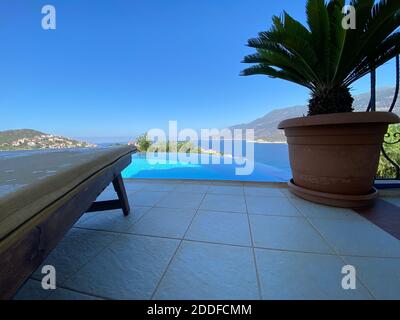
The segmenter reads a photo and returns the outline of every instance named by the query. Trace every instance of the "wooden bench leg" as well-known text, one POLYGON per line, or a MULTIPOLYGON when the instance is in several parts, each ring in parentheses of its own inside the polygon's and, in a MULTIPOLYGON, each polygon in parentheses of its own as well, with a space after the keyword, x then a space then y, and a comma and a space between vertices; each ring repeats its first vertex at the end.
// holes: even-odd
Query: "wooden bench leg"
POLYGON ((130 208, 123 180, 120 174, 116 176, 112 182, 115 190, 119 198, 115 200, 97 201, 93 202, 90 208, 85 212, 92 212, 105 211, 117 209, 121 209, 126 217, 130 214, 130 208))
POLYGON ((130 208, 128 199, 123 181, 121 174, 119 174, 113 181, 113 185, 116 192, 118 196, 118 198, 120 202, 121 207, 125 216, 129 215, 130 211, 130 208))

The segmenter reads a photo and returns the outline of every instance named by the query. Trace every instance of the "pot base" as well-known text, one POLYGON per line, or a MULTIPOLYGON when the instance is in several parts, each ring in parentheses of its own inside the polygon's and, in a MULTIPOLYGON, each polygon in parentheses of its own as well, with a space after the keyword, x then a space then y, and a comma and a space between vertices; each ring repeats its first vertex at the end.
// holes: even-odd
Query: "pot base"
POLYGON ((291 192, 303 199, 318 203, 325 205, 337 207, 348 208, 355 208, 368 206, 372 205, 374 201, 378 195, 378 191, 373 187, 369 193, 364 195, 347 195, 327 193, 310 190, 296 185, 292 178, 288 183, 289 188, 291 192))

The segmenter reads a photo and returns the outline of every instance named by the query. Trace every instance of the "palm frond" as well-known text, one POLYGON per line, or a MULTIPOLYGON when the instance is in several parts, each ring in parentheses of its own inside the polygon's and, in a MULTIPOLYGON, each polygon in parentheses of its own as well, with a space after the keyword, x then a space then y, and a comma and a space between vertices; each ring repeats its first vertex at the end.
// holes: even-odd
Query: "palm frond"
POLYGON ((382 65, 395 57, 400 54, 400 32, 396 32, 383 41, 375 50, 375 55, 371 56, 367 56, 355 66, 353 70, 347 77, 344 81, 346 85, 350 85, 354 82, 358 80, 367 74, 371 72, 371 66, 382 65))
POLYGON ((375 48, 375 44, 379 43, 389 36, 399 27, 400 19, 400 0, 383 0, 374 5, 371 12, 370 16, 366 22, 365 29, 362 36, 360 40, 364 45, 358 48, 358 52, 362 52, 365 49, 375 48))
MULTIPOLYGON (((359 12, 357 8, 357 30, 346 30, 351 35, 346 42, 346 53, 341 61, 341 65, 339 67, 341 71, 341 77, 338 79, 343 79, 343 76, 347 76, 354 68, 354 66, 358 64, 369 56, 374 56, 376 53, 377 47, 399 27, 400 21, 400 17, 399 13, 400 9, 400 0, 381 0, 380 2, 373 5, 368 12, 368 8, 363 4, 364 11, 359 12)), ((354 3, 360 7, 364 0, 359 0, 361 3, 354 3)), ((366 4, 370 5, 370 0, 366 0, 366 4)), ((378 65, 373 66, 378 68, 378 65)))
POLYGON ((258 75, 266 75, 272 78, 277 78, 289 81, 295 83, 299 84, 308 88, 311 90, 315 89, 310 83, 306 82, 302 79, 297 77, 291 73, 288 72, 284 70, 278 70, 264 64, 259 64, 245 69, 241 72, 242 77, 243 76, 258 75))
MULTIPOLYGON (((366 22, 367 22, 371 13, 374 4, 374 0, 351 0, 350 5, 354 7, 356 12, 356 29, 349 29, 345 31, 345 41, 343 45, 341 56, 338 62, 336 70, 333 81, 335 83, 342 81, 346 76, 351 68, 359 59, 356 55, 356 51, 358 48, 358 44, 365 29, 366 22)), ((337 28, 342 28, 341 23, 337 28)))
POLYGON ((312 82, 313 79, 307 78, 307 73, 303 70, 302 66, 297 63, 294 57, 284 51, 279 52, 275 52, 259 49, 256 54, 249 55, 244 58, 243 63, 257 63, 261 64, 265 66, 273 66, 292 74, 296 78, 301 80, 302 83, 308 82, 312 82))
POLYGON ((337 75, 338 70, 340 61, 344 50, 344 46, 346 39, 346 30, 340 26, 343 19, 342 9, 345 3, 345 0, 336 0, 328 3, 327 9, 330 20, 330 54, 329 67, 331 71, 331 84, 333 85, 335 79, 337 75))
MULTIPOLYGON (((248 41, 248 46, 256 48, 259 53, 268 56, 270 64, 276 63, 277 67, 283 68, 288 67, 288 72, 294 70, 297 74, 304 74, 310 82, 315 82, 320 81, 318 75, 315 71, 318 61, 315 53, 312 49, 310 44, 311 38, 310 32, 302 25, 285 12, 281 17, 273 16, 273 25, 269 31, 261 32, 258 34, 258 38, 253 38, 248 41)), ((251 63, 247 58, 244 62, 251 63)))
POLYGON ((324 0, 309 0, 306 6, 307 22, 311 32, 311 44, 313 48, 320 60, 320 62, 317 66, 320 74, 325 80, 329 79, 330 70, 329 69, 330 52, 329 48, 330 38, 330 24, 328 12, 327 7, 324 0))
POLYGON ((343 16, 342 9, 346 0, 329 0, 326 4, 325 0, 307 0, 306 12, 308 28, 285 12, 279 17, 274 15, 272 25, 269 30, 258 33, 258 37, 248 41, 248 46, 256 49, 256 53, 245 57, 243 62, 257 64, 243 71, 242 75, 263 74, 271 77, 285 79, 302 85, 316 92, 334 92, 336 88, 348 87, 354 82, 400 53, 400 36, 398 31, 400 24, 400 0, 381 0, 377 3, 373 0, 352 0, 348 3, 356 9, 356 29, 343 29, 342 24, 343 16))

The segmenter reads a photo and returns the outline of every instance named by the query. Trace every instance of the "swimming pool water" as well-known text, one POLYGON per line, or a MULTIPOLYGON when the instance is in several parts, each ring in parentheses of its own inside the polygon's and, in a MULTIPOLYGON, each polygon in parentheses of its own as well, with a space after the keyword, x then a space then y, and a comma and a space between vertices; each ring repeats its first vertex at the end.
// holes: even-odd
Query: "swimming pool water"
POLYGON ((153 163, 152 159, 148 160, 145 154, 137 154, 133 155, 132 163, 122 173, 123 178, 143 178, 166 179, 187 179, 210 180, 227 180, 246 181, 269 182, 287 182, 291 177, 291 172, 288 159, 287 145, 267 144, 256 144, 255 149, 255 156, 254 169, 252 173, 248 175, 237 175, 235 170, 238 166, 234 160, 232 164, 224 164, 229 161, 227 157, 211 156, 209 157, 216 157, 220 158, 220 164, 212 164, 210 159, 210 164, 192 163, 185 161, 174 160, 161 163, 153 163))

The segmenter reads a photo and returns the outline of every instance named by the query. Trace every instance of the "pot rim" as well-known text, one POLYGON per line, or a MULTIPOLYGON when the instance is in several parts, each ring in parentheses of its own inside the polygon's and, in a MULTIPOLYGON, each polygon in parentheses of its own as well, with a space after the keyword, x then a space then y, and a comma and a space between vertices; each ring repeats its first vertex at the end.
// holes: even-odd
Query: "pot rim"
POLYGON ((395 113, 391 112, 348 112, 344 113, 336 113, 319 115, 307 116, 292 118, 281 121, 278 125, 278 129, 284 129, 294 127, 319 126, 330 125, 358 124, 365 123, 382 123, 387 124, 400 123, 400 118, 395 113))

